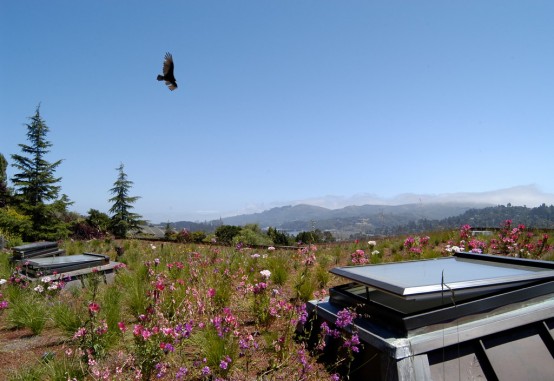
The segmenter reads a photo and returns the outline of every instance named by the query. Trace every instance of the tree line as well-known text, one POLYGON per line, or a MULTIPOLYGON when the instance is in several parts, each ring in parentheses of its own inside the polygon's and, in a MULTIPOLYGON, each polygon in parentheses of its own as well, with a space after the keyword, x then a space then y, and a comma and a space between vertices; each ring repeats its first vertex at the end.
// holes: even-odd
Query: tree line
POLYGON ((107 214, 91 208, 86 217, 70 211, 68 207, 73 204, 69 197, 61 192, 61 177, 56 177, 56 170, 63 160, 48 161, 46 157, 53 145, 47 138, 49 128, 40 113, 40 104, 25 126, 27 130, 27 144, 19 144, 20 153, 11 155, 11 164, 1 152, 0 155, 0 237, 11 246, 18 243, 45 240, 58 240, 70 237, 90 239, 110 234, 118 238, 124 238, 132 229, 138 229, 142 222, 139 214, 132 212, 134 202, 138 200, 139 196, 130 196, 130 190, 133 184, 127 177, 122 162, 117 169, 118 176, 109 192, 112 196, 109 200, 112 206, 107 214), (11 181, 12 187, 8 183, 7 168, 9 164, 16 169, 11 181))
POLYGON ((171 241, 189 243, 195 243, 210 242, 224 245, 241 246, 293 246, 299 244, 327 243, 335 242, 335 239, 329 231, 324 232, 318 229, 300 232, 296 235, 288 234, 273 227, 266 229, 261 229, 258 224, 248 224, 243 226, 229 225, 220 225, 211 231, 207 231, 203 229, 191 230, 183 228, 177 232, 170 223, 167 223, 165 230, 165 239, 171 241))
POLYGON ((517 225, 521 224, 530 229, 545 230, 549 230, 554 229, 554 205, 548 206, 544 203, 537 207, 515 206, 508 204, 476 209, 470 209, 459 215, 437 220, 425 219, 413 220, 403 224, 393 224, 373 227, 370 231, 362 231, 350 235, 350 239, 361 239, 377 235, 390 236, 409 234, 415 234, 433 231, 458 229, 461 226, 468 224, 473 227, 485 229, 496 229, 503 225, 506 220, 511 220, 517 225))

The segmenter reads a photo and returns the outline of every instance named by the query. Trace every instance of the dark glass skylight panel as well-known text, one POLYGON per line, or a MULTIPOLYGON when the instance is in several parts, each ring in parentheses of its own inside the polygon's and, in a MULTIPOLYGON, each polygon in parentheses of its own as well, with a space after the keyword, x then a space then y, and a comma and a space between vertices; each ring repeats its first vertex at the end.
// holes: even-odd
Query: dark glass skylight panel
POLYGON ((31 259, 27 261, 23 268, 23 272, 32 275, 40 273, 47 275, 55 272, 59 273, 63 272, 95 267, 104 265, 109 263, 109 256, 100 254, 86 253, 77 255, 31 259))

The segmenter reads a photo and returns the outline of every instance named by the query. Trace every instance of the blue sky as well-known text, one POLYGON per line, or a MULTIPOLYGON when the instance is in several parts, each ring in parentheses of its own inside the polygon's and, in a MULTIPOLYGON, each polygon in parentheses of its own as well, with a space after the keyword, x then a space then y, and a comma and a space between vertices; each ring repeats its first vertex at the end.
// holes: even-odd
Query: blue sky
POLYGON ((4 1, 0 3, 0 151, 10 162, 12 154, 21 153, 18 144, 27 142, 25 124, 40 103, 41 114, 51 130, 47 137, 53 145, 47 160, 64 159, 55 174, 62 177, 62 190, 74 203, 72 209, 84 214, 92 208, 107 212, 118 165, 123 162, 128 178, 135 183, 130 194, 142 197, 133 210, 153 222, 210 219, 305 201, 331 206, 370 200, 391 202, 408 193, 419 198, 515 189, 520 197, 507 202, 527 204, 554 203, 553 149, 554 101, 554 2, 548 1, 305 1, 295 0, 183 1, 4 1), (173 92, 155 78, 161 71, 165 52, 173 53, 178 89, 173 92))

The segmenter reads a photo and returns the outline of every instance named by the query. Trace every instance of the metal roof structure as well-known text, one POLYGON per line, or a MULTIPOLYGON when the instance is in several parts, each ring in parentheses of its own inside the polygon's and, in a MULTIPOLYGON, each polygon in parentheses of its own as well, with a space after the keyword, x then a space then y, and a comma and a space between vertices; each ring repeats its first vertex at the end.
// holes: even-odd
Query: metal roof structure
POLYGON ((331 272, 348 280, 348 283, 330 289, 329 297, 323 301, 311 301, 308 306, 319 319, 334 323, 339 311, 347 307, 356 309, 362 317, 357 319, 353 328, 365 345, 352 368, 358 370, 351 375, 351 380, 381 379, 390 380, 554 380, 554 262, 539 261, 497 256, 466 253, 457 253, 452 257, 364 266, 334 268, 331 272))

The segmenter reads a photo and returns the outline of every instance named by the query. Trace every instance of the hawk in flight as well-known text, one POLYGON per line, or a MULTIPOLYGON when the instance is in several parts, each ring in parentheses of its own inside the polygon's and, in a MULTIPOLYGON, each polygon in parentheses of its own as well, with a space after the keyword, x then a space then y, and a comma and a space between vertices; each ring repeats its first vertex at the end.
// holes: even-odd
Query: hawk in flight
POLYGON ((158 81, 164 81, 171 91, 177 88, 177 84, 174 75, 174 65, 172 56, 170 53, 166 53, 165 58, 163 65, 163 75, 158 75, 157 78, 158 81))

